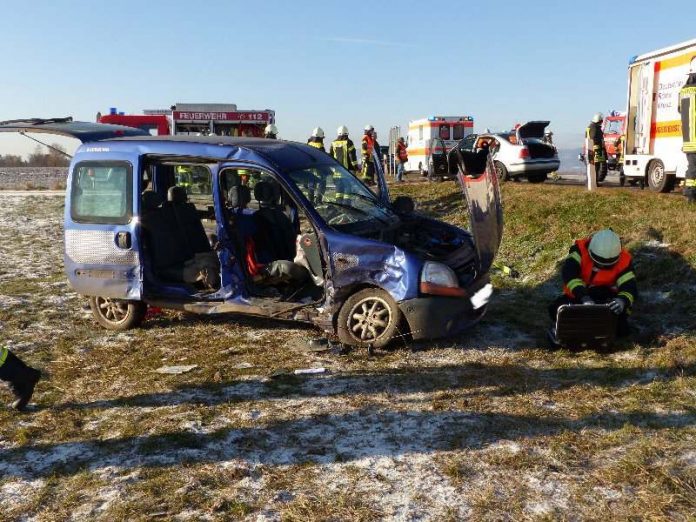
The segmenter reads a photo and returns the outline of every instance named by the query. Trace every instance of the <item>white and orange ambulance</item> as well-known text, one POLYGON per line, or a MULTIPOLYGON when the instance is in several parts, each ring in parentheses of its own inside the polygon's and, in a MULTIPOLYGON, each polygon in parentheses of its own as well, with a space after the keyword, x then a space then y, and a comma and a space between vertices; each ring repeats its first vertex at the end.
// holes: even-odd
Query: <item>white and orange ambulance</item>
POLYGON ((432 116, 415 120, 409 122, 407 139, 408 147, 408 160, 405 166, 406 171, 425 171, 427 167, 427 158, 430 151, 431 141, 436 138, 443 140, 448 151, 458 142, 465 137, 473 133, 474 119, 470 116, 432 116))
POLYGON ((682 151, 681 117, 678 111, 679 92, 686 81, 691 61, 696 57, 696 39, 638 56, 631 60, 628 71, 628 100, 624 157, 624 173, 628 180, 644 180, 651 190, 662 192, 669 192, 679 178, 684 178, 687 164, 685 155, 682 151))

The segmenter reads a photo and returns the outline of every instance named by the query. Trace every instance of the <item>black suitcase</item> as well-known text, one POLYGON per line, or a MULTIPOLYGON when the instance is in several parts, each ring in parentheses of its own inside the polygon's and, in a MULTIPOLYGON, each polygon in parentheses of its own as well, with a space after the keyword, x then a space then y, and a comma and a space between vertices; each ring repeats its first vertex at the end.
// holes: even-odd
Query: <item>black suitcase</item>
POLYGON ((603 304, 583 305, 571 305, 563 305, 558 309, 555 330, 552 334, 552 342, 559 346, 575 351, 588 349, 601 350, 608 350, 612 345, 616 337, 618 316, 610 310, 608 305, 603 304))

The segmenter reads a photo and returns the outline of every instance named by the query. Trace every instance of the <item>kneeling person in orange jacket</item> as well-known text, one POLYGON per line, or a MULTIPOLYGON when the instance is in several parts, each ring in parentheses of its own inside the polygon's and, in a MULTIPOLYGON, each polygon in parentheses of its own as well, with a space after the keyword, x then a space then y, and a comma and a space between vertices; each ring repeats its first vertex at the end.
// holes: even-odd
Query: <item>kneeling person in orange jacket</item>
POLYGON ((563 288, 564 294, 556 299, 549 307, 550 318, 555 322, 558 309, 565 304, 607 304, 612 311, 619 316, 617 335, 624 336, 629 334, 628 315, 637 296, 637 284, 631 256, 622 246, 619 236, 609 228, 597 232, 590 237, 575 241, 562 267, 563 288))

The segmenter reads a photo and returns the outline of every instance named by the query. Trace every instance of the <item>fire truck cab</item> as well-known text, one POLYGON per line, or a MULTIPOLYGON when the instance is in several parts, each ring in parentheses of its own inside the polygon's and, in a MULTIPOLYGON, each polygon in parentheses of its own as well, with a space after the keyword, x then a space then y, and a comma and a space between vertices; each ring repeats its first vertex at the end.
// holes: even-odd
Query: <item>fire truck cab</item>
POLYGON ((262 137, 266 125, 275 123, 275 114, 273 110, 266 109, 260 110, 239 110, 235 104, 202 103, 204 104, 178 103, 167 109, 144 110, 142 115, 129 115, 111 108, 108 115, 97 114, 97 122, 122 125, 141 129, 153 135, 211 135, 241 137, 262 137))
POLYGON ((431 143, 434 138, 439 138, 444 142, 447 152, 462 139, 473 133, 474 119, 470 116, 431 116, 409 122, 408 133, 408 160, 405 166, 406 171, 419 171, 424 172, 427 168, 427 159, 430 153, 431 143))

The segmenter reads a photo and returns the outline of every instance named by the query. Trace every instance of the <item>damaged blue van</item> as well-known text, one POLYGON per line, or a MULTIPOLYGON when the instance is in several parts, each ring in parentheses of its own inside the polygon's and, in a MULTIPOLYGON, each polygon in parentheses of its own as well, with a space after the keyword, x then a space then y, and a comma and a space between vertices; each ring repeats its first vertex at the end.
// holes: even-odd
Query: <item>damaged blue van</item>
POLYGON ((470 213, 470 231, 419 214, 408 197, 390 198, 385 176, 376 160, 377 186, 370 188, 323 151, 300 143, 262 139, 188 135, 152 136, 134 128, 66 120, 27 120, 0 123, 0 131, 60 134, 83 141, 69 167, 65 208, 65 272, 75 292, 88 297, 95 320, 106 329, 123 330, 139 326, 149 306, 205 314, 235 313, 311 323, 348 345, 385 346, 395 338, 430 339, 459 333, 483 317, 491 291, 489 272, 501 240, 503 221, 497 177, 488 157, 458 152, 458 179, 470 213))

